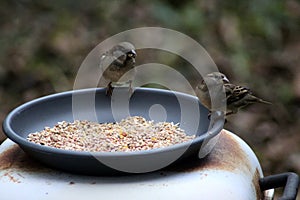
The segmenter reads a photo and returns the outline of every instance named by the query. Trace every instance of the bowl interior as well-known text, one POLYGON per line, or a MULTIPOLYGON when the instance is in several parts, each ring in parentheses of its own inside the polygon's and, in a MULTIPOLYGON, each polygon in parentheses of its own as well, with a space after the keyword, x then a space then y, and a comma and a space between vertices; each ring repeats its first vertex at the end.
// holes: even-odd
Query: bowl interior
MULTIPOLYGON (((25 151, 38 160, 50 166, 70 172, 89 174, 98 174, 105 175, 119 172, 140 173, 152 171, 165 167, 175 161, 182 155, 188 152, 187 155, 198 152, 203 141, 208 134, 207 132, 209 127, 208 110, 202 106, 196 97, 182 93, 159 89, 141 88, 137 88, 129 99, 127 89, 119 89, 110 97, 105 96, 105 89, 88 89, 65 92, 47 96, 31 101, 20 106, 13 110, 6 118, 3 123, 3 129, 6 135, 12 140, 21 146, 25 151), (73 122, 75 120, 85 120, 96 121, 100 123, 107 122, 115 122, 130 115, 133 116, 141 116, 149 120, 179 123, 181 128, 189 135, 196 134, 198 137, 191 143, 174 145, 169 147, 145 151, 141 151, 129 153, 123 152, 118 152, 93 154, 88 152, 80 152, 57 149, 40 145, 27 141, 27 137, 30 133, 43 130, 46 126, 51 127, 61 121, 73 122)), ((217 128, 214 128, 214 134, 221 130, 223 124, 218 123, 217 128)))
POLYGON ((164 120, 168 122, 180 123, 180 127, 184 129, 188 135, 196 134, 201 135, 207 131, 209 123, 207 109, 200 104, 196 97, 180 93, 175 93, 165 90, 141 88, 136 90, 129 100, 128 104, 124 103, 125 107, 127 105, 130 107, 124 109, 120 103, 112 103, 114 97, 106 97, 104 89, 97 89, 81 90, 73 92, 66 92, 48 96, 29 102, 19 107, 10 113, 9 125, 13 133, 7 133, 9 137, 13 134, 15 134, 23 138, 27 138, 28 134, 34 132, 42 130, 46 126, 51 127, 61 121, 73 122, 75 119, 96 121, 100 123, 109 122, 114 122, 126 117, 130 114, 132 116, 141 116, 149 120, 153 120, 157 122, 164 120), (94 100, 94 105, 89 104, 91 95, 94 100), (74 100, 77 102, 74 106, 74 100), (196 126, 196 133, 195 134, 195 125, 196 126))

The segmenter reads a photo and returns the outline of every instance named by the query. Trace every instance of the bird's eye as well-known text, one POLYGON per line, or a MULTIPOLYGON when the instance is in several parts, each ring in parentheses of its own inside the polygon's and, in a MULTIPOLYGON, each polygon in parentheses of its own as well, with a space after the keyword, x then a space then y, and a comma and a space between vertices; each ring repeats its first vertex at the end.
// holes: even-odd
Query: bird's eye
POLYGON ((130 52, 126 54, 128 55, 127 56, 131 58, 135 58, 135 54, 131 52, 130 52))

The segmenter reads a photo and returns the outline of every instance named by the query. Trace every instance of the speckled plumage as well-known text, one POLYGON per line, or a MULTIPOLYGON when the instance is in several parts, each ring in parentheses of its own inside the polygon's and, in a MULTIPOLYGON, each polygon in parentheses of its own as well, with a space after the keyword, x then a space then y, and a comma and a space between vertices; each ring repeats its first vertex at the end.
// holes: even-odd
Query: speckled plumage
POLYGON ((113 91, 113 86, 120 86, 129 83, 129 91, 132 92, 131 83, 133 81, 135 74, 135 60, 136 56, 135 47, 131 43, 127 42, 121 42, 115 46, 105 53, 101 55, 100 66, 103 73, 103 77, 108 83, 106 93, 109 96, 111 96, 113 91))
POLYGON ((261 103, 270 104, 270 103, 259 98, 253 95, 251 90, 248 88, 230 83, 226 76, 219 72, 216 72, 206 75, 196 88, 196 94, 202 104, 211 111, 219 109, 220 108, 211 108, 211 99, 218 98, 218 94, 225 91, 226 97, 226 115, 234 114, 238 112, 239 109, 251 104, 256 103, 261 103))
POLYGON ((255 103, 259 103, 272 104, 259 98, 253 95, 251 90, 248 88, 241 86, 228 83, 224 85, 226 93, 227 105, 227 110, 226 115, 234 114, 238 112, 239 109, 251 104, 255 103))

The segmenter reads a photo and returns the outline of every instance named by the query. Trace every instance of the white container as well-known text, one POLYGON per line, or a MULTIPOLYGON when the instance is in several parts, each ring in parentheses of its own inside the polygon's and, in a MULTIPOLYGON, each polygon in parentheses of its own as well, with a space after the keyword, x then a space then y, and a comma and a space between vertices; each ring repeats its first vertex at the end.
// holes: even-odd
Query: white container
POLYGON ((151 173, 125 176, 106 177, 84 176, 70 174, 48 168, 32 160, 14 143, 8 139, 0 146, 0 199, 3 200, 50 200, 54 199, 59 200, 77 200, 88 199, 103 200, 101 199, 130 200, 140 199, 147 200, 169 199, 178 200, 239 200, 272 199, 273 194, 273 190, 262 192, 259 185, 259 180, 263 175, 261 167, 256 156, 247 144, 233 133, 223 130, 219 137, 216 145, 211 153, 205 158, 201 160, 190 160, 186 163, 182 165, 173 166, 163 170, 151 173))

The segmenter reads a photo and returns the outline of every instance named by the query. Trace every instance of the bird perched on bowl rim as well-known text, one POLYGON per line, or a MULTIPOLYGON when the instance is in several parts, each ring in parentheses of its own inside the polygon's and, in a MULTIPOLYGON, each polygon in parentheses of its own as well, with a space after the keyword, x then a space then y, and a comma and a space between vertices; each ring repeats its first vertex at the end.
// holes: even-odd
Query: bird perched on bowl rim
POLYGON ((210 111, 226 111, 226 100, 224 83, 229 83, 229 81, 225 75, 219 72, 213 72, 215 73, 210 73, 206 75, 203 79, 196 87, 195 92, 198 98, 203 105, 210 111))
POLYGON ((225 75, 219 72, 214 72, 206 75, 203 79, 196 87, 196 94, 200 101, 205 107, 211 111, 215 111, 223 108, 219 107, 212 108, 211 99, 216 98, 221 98, 220 93, 225 93, 226 101, 226 112, 225 110, 226 115, 236 114, 239 110, 239 109, 251 104, 255 103, 259 103, 272 104, 253 95, 250 89, 243 86, 232 84, 225 75))
POLYGON ((108 82, 106 90, 106 95, 111 97, 114 87, 120 87, 125 85, 129 85, 129 92, 132 93, 132 82, 134 78, 136 72, 135 67, 135 63, 136 53, 135 48, 132 43, 126 42, 121 42, 113 47, 108 51, 101 55, 100 63, 100 67, 102 71, 102 75, 104 79, 108 82))

